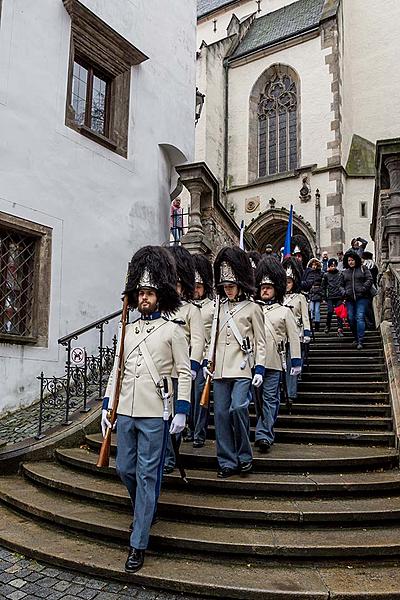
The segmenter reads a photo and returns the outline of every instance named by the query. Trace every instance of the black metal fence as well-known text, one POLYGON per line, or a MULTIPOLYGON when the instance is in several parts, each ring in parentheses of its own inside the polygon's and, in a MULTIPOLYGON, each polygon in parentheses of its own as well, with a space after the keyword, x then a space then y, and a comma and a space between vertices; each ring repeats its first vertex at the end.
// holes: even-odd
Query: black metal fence
POLYGON ((117 342, 117 336, 113 337, 110 345, 104 344, 106 326, 120 316, 122 311, 115 312, 72 333, 59 339, 58 343, 66 349, 65 375, 58 377, 45 377, 43 371, 38 378, 40 382, 39 420, 36 439, 41 439, 44 435, 43 431, 45 425, 51 426, 61 420, 62 424, 69 425, 71 412, 79 409, 83 412, 89 412, 88 399, 93 397, 102 400, 107 380, 112 369, 114 360, 117 342), (80 363, 75 365, 72 355, 74 350, 73 342, 85 334, 98 330, 99 341, 96 354, 88 355, 83 351, 80 363))
POLYGON ((391 275, 391 279, 390 286, 388 290, 390 298, 391 308, 391 317, 393 337, 395 347, 398 361, 400 361, 400 277, 397 271, 390 266, 389 267, 389 271, 391 275))

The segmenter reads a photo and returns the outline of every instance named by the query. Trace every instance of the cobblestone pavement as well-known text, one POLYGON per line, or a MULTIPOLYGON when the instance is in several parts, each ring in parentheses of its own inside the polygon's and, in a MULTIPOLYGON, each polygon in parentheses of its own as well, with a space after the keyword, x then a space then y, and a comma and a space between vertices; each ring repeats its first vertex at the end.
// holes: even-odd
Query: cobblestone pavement
POLYGON ((18 554, 0 548, 0 600, 37 600, 41 599, 52 600, 129 600, 134 598, 138 600, 203 600, 199 597, 196 598, 157 591, 150 590, 130 584, 126 585, 92 577, 80 575, 78 573, 48 566, 26 558, 18 554))
MULTIPOLYGON (((36 435, 38 431, 39 415, 39 403, 36 402, 28 407, 23 407, 6 415, 0 419, 0 439, 5 442, 12 444, 36 435)), ((65 416, 65 401, 62 405, 57 407, 46 404, 43 416, 43 433, 47 429, 61 424, 65 416)), ((71 416, 76 411, 82 409, 83 405, 83 397, 72 397, 70 400, 70 407, 69 412, 71 416)), ((95 385, 89 390, 93 399, 96 396, 95 391, 95 385)), ((89 401, 91 396, 89 394, 89 401)))

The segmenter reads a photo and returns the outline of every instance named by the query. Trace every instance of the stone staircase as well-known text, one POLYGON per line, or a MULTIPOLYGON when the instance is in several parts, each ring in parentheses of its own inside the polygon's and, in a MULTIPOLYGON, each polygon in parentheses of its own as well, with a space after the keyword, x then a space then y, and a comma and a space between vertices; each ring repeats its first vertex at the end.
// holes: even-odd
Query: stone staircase
POLYGON ((128 527, 131 520, 128 494, 116 476, 114 457, 107 469, 100 471, 95 467, 101 435, 87 435, 85 444, 79 447, 57 450, 54 460, 22 464, 20 475, 0 477, 0 544, 35 558, 89 573, 174 591, 221 598, 262 599, 400 598, 400 478, 381 341, 378 332, 368 332, 364 350, 356 351, 348 334, 342 339, 320 332, 310 350, 309 368, 303 375, 298 399, 289 415, 283 405, 277 424, 277 442, 266 456, 255 453, 254 472, 245 477, 236 476, 225 480, 217 480, 213 420, 211 413, 210 438, 204 448, 195 451, 189 444, 182 444, 181 450, 188 471, 189 485, 185 486, 176 472, 166 477, 159 505, 159 521, 152 527, 151 546, 143 570, 129 578, 123 571, 128 542, 128 527))

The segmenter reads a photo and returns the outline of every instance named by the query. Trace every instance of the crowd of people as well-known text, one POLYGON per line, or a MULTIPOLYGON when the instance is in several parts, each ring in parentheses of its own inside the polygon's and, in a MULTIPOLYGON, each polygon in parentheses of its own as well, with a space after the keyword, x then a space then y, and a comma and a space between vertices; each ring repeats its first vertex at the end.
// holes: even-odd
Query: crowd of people
MULTIPOLYGON (((130 264, 124 296, 126 305, 138 311, 121 335, 114 366, 104 398, 101 424, 104 435, 116 425, 110 421, 110 409, 117 402, 117 450, 117 472, 128 490, 132 503, 134 517, 131 527, 131 545, 125 569, 134 573, 143 565, 150 529, 155 517, 162 476, 182 467, 179 460, 179 445, 182 438, 199 450, 206 442, 210 404, 205 394, 212 382, 217 465, 217 477, 224 479, 235 475, 244 476, 252 470, 254 448, 261 453, 268 452, 275 441, 274 427, 282 399, 290 409, 297 396, 297 387, 314 329, 319 330, 321 301, 328 303, 327 331, 331 325, 334 309, 345 302, 350 325, 358 347, 362 347, 365 329, 365 317, 372 293, 374 264, 371 257, 365 253, 366 240, 352 241, 352 248, 339 260, 324 252, 321 259, 311 257, 304 271, 301 250, 296 246, 292 254, 280 259, 268 247, 265 254, 246 252, 238 247, 223 247, 212 264, 205 256, 192 256, 184 246, 161 247, 147 246, 134 255, 130 264), (250 402, 254 402, 257 417, 254 447, 251 442, 249 408, 250 402)), ((343 334, 343 322, 338 321, 338 334, 343 334)))

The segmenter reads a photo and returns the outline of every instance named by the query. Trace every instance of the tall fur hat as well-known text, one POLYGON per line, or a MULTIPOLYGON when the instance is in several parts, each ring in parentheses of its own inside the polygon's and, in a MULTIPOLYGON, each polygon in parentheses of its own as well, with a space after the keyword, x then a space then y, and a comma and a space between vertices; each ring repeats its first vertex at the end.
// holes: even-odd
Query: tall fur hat
POLYGON ((273 256, 264 256, 259 263, 256 270, 255 275, 257 290, 257 298, 260 298, 260 288, 263 283, 270 283, 275 288, 275 298, 277 302, 282 303, 286 292, 286 272, 279 260, 273 256))
POLYGON ((214 272, 215 284, 219 289, 220 294, 224 296, 223 283, 228 282, 236 283, 240 288, 243 293, 250 296, 254 295, 255 291, 254 271, 251 265, 250 260, 245 251, 236 246, 234 247, 226 247, 221 249, 216 258, 214 264, 214 272))
POLYGON ((256 269, 261 259, 261 255, 259 252, 255 251, 248 251, 247 254, 250 260, 252 266, 254 270, 256 269))
POLYGON ((128 272, 126 286, 124 293, 128 295, 129 305, 133 308, 137 308, 138 304, 138 293, 141 288, 154 288, 157 294, 159 311, 166 313, 171 313, 177 310, 180 305, 180 299, 176 290, 177 278, 175 263, 171 256, 164 248, 157 246, 144 246, 134 254, 128 268, 128 272))
POLYGON ((201 254, 197 254, 192 257, 194 262, 195 270, 195 282, 204 284, 204 293, 205 297, 212 298, 213 296, 213 271, 211 263, 209 259, 205 256, 201 254))
POLYGON ((182 296, 184 300, 192 300, 194 295, 195 281, 195 268, 193 258, 189 251, 184 246, 173 245, 175 246, 168 247, 167 249, 175 259, 178 282, 180 282, 182 290, 182 296))
POLYGON ((306 239, 304 235, 300 234, 294 234, 291 239, 291 244, 292 254, 296 249, 301 251, 300 252, 303 258, 303 263, 306 265, 310 258, 310 253, 308 244, 306 239))
POLYGON ((302 275, 301 268, 297 260, 292 257, 288 257, 283 260, 282 265, 286 273, 286 277, 291 277, 294 283, 292 290, 295 294, 301 290, 301 283, 302 275))

